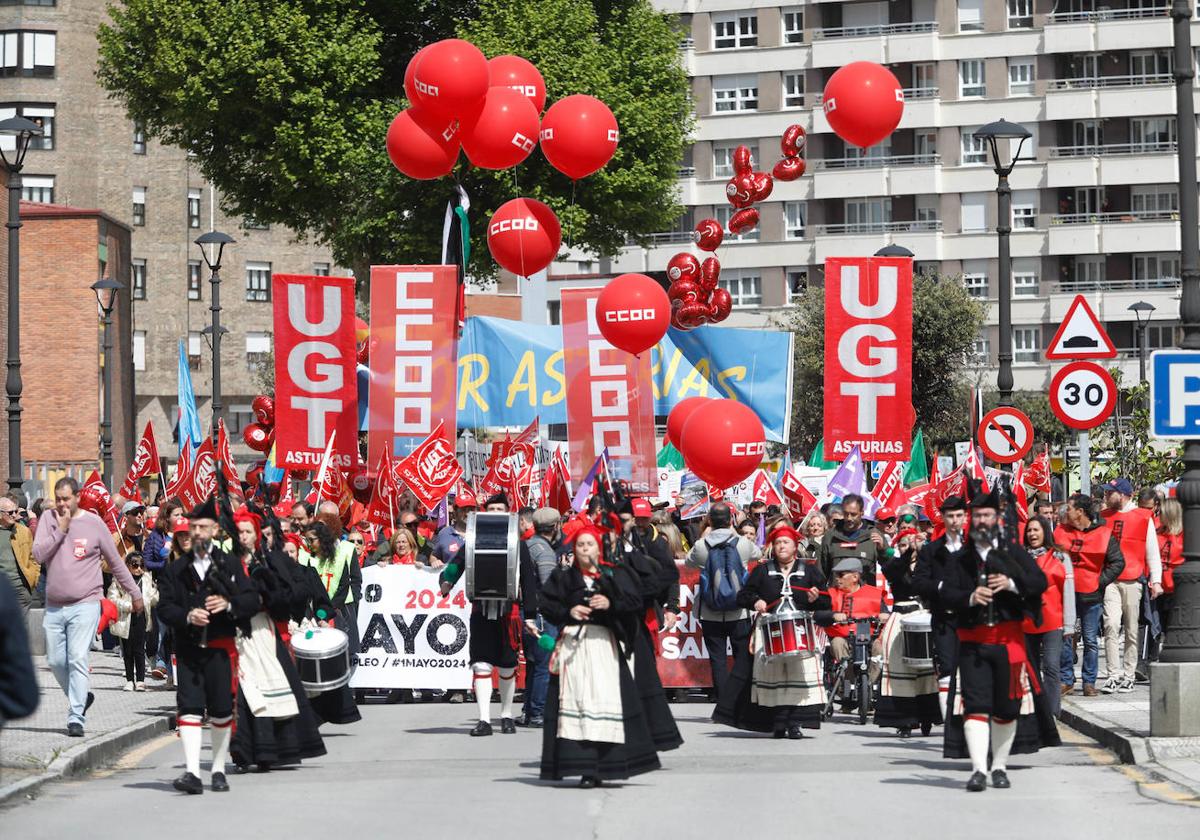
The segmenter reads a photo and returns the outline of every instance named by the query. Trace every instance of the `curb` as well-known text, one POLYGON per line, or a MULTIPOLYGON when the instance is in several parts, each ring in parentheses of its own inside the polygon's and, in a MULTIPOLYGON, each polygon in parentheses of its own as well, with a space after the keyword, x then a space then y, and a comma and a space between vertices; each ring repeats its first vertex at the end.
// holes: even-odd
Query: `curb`
POLYGON ((1086 736, 1091 738, 1113 752, 1123 764, 1144 764, 1154 761, 1146 738, 1138 737, 1132 738, 1119 731, 1109 728, 1097 720, 1078 714, 1063 704, 1060 711, 1060 720, 1075 730, 1086 736))
POLYGON ((0 807, 11 805, 14 801, 30 796, 46 783, 66 778, 82 775, 100 765, 115 758, 131 748, 173 728, 175 724, 175 714, 168 715, 134 723, 99 736, 65 752, 57 758, 41 773, 0 788, 0 807))

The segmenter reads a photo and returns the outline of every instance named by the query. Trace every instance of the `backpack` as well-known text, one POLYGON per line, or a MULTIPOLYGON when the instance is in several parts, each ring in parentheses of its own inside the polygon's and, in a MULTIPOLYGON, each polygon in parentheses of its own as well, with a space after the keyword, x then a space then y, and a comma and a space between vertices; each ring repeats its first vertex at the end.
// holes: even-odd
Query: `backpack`
POLYGON ((709 547, 706 563, 700 577, 700 598, 703 605, 711 609, 721 611, 730 611, 742 609, 737 602, 737 596, 745 582, 748 574, 738 549, 739 536, 735 535, 723 543, 709 547))

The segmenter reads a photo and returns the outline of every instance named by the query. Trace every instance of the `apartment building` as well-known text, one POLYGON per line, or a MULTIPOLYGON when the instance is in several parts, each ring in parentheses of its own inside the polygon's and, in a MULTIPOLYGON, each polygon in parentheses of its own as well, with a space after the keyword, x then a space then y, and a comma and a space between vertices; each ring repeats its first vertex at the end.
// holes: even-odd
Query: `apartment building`
MULTIPOLYGON (((792 122, 808 129, 808 175, 794 183, 779 183, 761 209, 760 228, 721 247, 722 285, 731 292, 735 308, 728 325, 764 325, 786 313, 790 302, 821 280, 827 256, 867 255, 892 242, 913 250, 917 269, 961 278, 973 296, 994 303, 997 295, 996 178, 983 145, 971 135, 982 124, 1002 118, 1021 124, 1032 134, 1012 175, 1013 335, 1016 388, 1046 389, 1051 370, 1041 354, 1075 293, 1086 292, 1122 353, 1123 373, 1135 380, 1137 328, 1129 305, 1140 300, 1155 306, 1146 340, 1150 349, 1175 344, 1179 293, 1179 232, 1171 22, 1165 0, 905 0, 897 2, 813 2, 783 5, 755 0, 657 0, 660 9, 679 14, 688 35, 681 46, 691 79, 697 123, 694 142, 678 176, 685 213, 674 230, 655 233, 651 248, 630 248, 612 261, 593 261, 583 254, 553 268, 557 275, 663 270, 670 255, 688 248, 694 222, 710 216, 725 222, 732 211, 723 194, 737 144, 751 146, 758 168, 769 170, 779 156, 778 135, 792 122), (820 105, 824 84, 836 69, 855 59, 888 65, 905 88, 906 106, 900 126, 886 142, 865 151, 847 144, 831 132, 820 105)), ((997 313, 994 305, 977 344, 977 362, 984 373, 997 362, 997 313)), ((558 286, 588 281, 566 276, 551 285, 547 307, 553 320, 558 286)), ((1200 22, 1192 37, 1200 46, 1200 22)))
MULTIPOLYGON (((0 118, 20 114, 42 123, 43 135, 29 151, 24 171, 24 200, 98 209, 132 229, 129 275, 121 278, 133 300, 132 346, 138 434, 147 420, 153 420, 163 456, 174 456, 170 441, 177 411, 176 383, 177 343, 184 340, 203 423, 207 426, 211 404, 211 354, 204 329, 211 323, 209 274, 194 238, 213 228, 236 238, 225 250, 221 271, 221 319, 224 330, 221 365, 223 401, 239 461, 245 466, 252 453, 240 444, 240 429, 253 420, 249 403, 259 388, 256 369, 272 348, 271 273, 344 273, 334 266, 328 250, 297 238, 293 231, 223 214, 220 199, 185 151, 151 141, 96 82, 97 28, 106 18, 107 0, 0 0, 0 118)), ((133 447, 135 441, 118 441, 117 445, 133 447)))

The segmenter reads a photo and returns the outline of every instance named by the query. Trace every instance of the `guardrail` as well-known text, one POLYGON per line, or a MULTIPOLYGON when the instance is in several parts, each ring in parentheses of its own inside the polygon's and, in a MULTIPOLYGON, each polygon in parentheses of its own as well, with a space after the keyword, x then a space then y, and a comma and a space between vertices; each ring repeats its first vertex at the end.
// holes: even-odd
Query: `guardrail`
POLYGON ((895 166, 928 166, 941 164, 940 155, 936 154, 920 155, 896 155, 877 157, 869 157, 826 159, 820 159, 812 162, 815 169, 864 169, 881 168, 895 166))
POLYGON ((873 222, 818 225, 815 230, 818 235, 891 233, 898 232, 942 231, 942 220, 921 221, 912 220, 907 221, 873 222))
POLYGON ((1047 90, 1052 91, 1103 88, 1143 86, 1172 85, 1174 81, 1170 73, 1145 74, 1110 76, 1096 76, 1077 78, 1047 80, 1047 90))
POLYGON ((925 33, 936 31, 938 24, 934 21, 915 22, 827 28, 813 30, 813 40, 826 39, 868 37, 897 34, 925 33))
POLYGON ((1173 221, 1178 221, 1179 217, 1178 211, 1122 212, 1055 214, 1050 216, 1050 225, 1068 225, 1122 223, 1173 221))
POLYGON ((1072 294, 1084 292, 1108 292, 1169 290, 1181 288, 1181 280, 1177 277, 1160 277, 1147 279, 1130 279, 1097 281, 1085 280, 1067 280, 1051 283, 1049 294, 1072 294))
POLYGON ((1053 24, 1087 22, 1093 23, 1114 20, 1125 20, 1167 16, 1169 12, 1169 7, 1165 3, 1163 6, 1150 8, 1107 9, 1101 10, 1066 12, 1058 12, 1048 15, 1046 24, 1053 24))
POLYGON ((1178 145, 1173 141, 1150 142, 1115 144, 1092 144, 1073 146, 1062 146, 1049 148, 1049 157, 1054 158, 1146 154, 1175 153, 1178 145))

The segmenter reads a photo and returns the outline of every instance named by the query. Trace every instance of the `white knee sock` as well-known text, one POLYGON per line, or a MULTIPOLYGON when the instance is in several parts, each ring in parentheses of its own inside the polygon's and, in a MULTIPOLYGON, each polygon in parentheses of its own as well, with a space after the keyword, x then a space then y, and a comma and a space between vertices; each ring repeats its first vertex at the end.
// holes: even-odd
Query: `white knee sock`
POLYGON ((993 717, 991 720, 992 770, 1006 770, 1007 760, 1015 738, 1016 726, 1016 721, 1003 721, 993 717))
POLYGON ((200 716, 190 715, 180 715, 178 722, 178 730, 185 754, 185 770, 199 777, 200 769, 200 755, 202 743, 202 720, 200 716))
POLYGON ((945 677, 938 680, 938 695, 943 721, 948 721, 949 718, 947 712, 949 693, 950 677, 945 677))
POLYGON ((213 755, 211 773, 224 773, 226 760, 228 756, 232 730, 232 718, 210 720, 212 724, 211 733, 213 755))
POLYGON ((986 773, 987 767, 989 740, 989 727, 987 719, 969 716, 964 719, 964 732, 973 771, 986 773))
POLYGON ((490 722, 490 710, 492 687, 492 681, 490 673, 485 676, 477 674, 474 681, 479 720, 483 721, 490 722))
POLYGON ((513 717, 513 704, 516 688, 516 669, 499 669, 499 691, 501 706, 501 719, 513 717))

